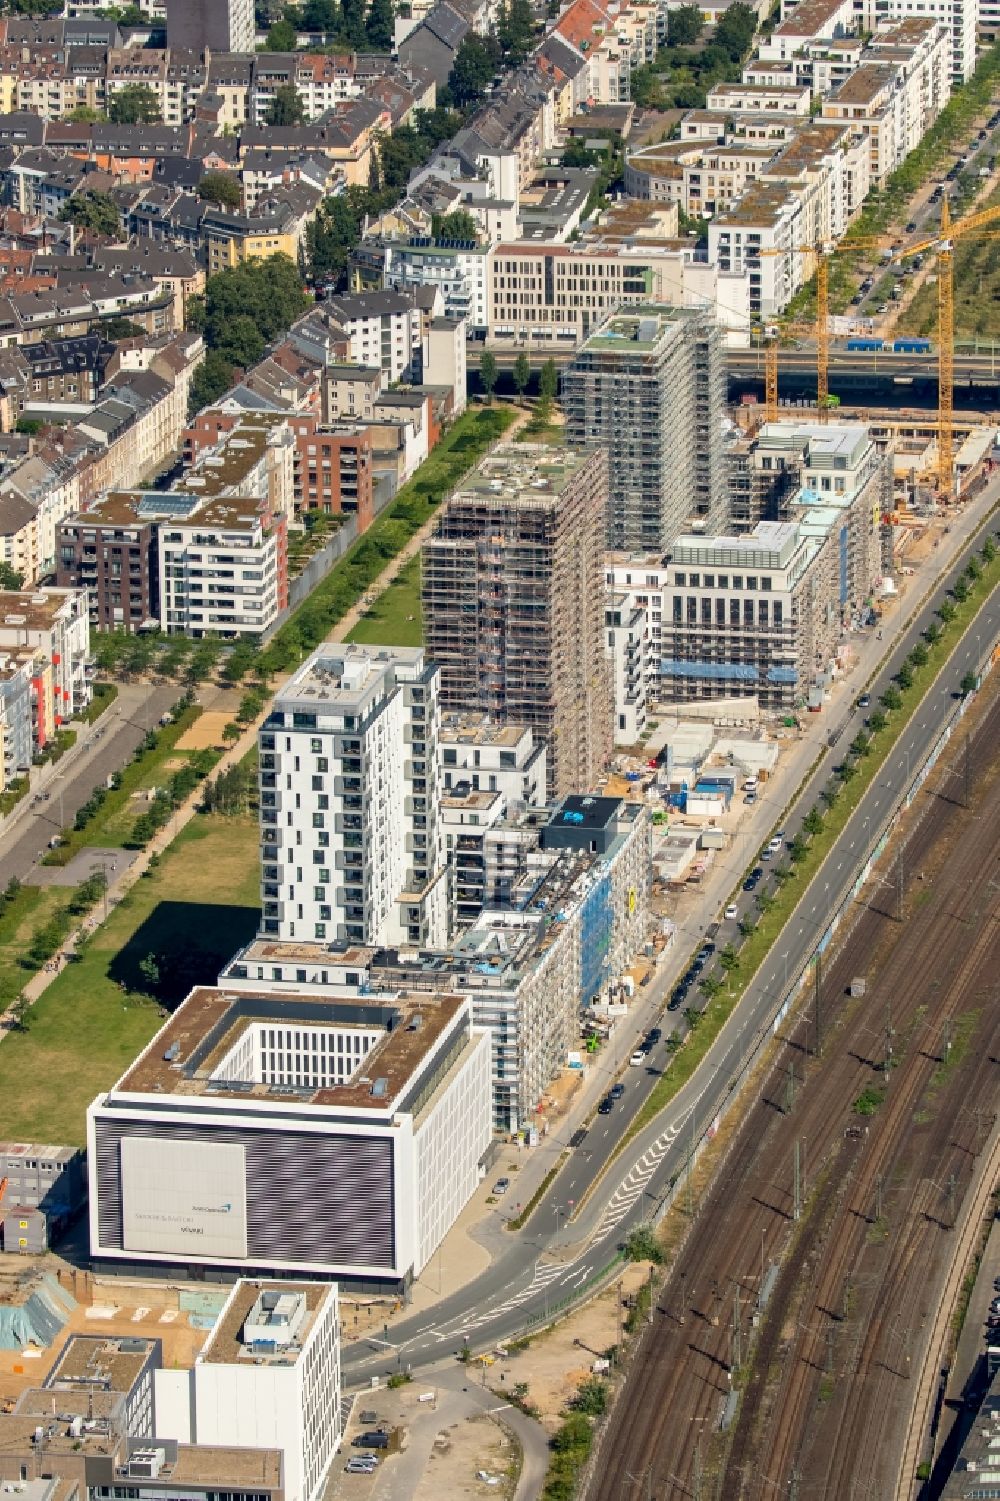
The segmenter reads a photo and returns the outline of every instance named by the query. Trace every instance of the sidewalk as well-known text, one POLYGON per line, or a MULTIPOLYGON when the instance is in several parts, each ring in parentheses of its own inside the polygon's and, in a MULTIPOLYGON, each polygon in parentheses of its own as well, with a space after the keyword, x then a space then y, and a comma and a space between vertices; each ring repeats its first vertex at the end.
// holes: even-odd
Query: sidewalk
MULTIPOLYGON (((566 1110, 534 1149, 505 1143, 482 1184, 412 1288, 408 1302, 384 1318, 390 1325, 425 1310, 474 1281, 488 1266, 525 1246, 503 1224, 527 1204, 570 1146, 571 1137, 592 1117, 598 1102, 649 1028, 659 1023, 669 992, 687 965, 691 952, 727 901, 754 852, 772 829, 792 811, 819 760, 830 752, 828 737, 839 727, 849 706, 897 647, 899 637, 926 603, 928 593, 1000 497, 999 475, 975 498, 951 509, 937 547, 932 546, 911 577, 901 577, 899 597, 887 603, 882 640, 875 631, 853 636, 856 655, 848 671, 834 684, 832 698, 787 755, 768 785, 768 795, 754 807, 729 857, 712 865, 695 908, 678 927, 674 943, 658 957, 651 983, 640 989, 627 1015, 618 1022, 612 1043, 585 1069, 584 1080, 566 1110), (513 1178, 507 1194, 493 1205, 487 1204, 492 1185, 502 1174, 513 1178)), ((551 1252, 558 1256, 582 1249, 571 1221, 551 1252)), ((600 1198, 599 1188, 586 1202, 600 1198)))

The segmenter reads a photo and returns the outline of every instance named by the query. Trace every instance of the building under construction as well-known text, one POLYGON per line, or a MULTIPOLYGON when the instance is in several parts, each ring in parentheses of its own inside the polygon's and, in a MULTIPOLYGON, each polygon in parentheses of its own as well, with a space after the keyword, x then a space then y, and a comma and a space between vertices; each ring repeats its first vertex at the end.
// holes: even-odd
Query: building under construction
POLYGON ((423 604, 427 652, 441 670, 441 703, 444 710, 484 712, 497 720, 526 724, 548 745, 547 794, 551 798, 591 787, 609 758, 612 741, 612 698, 610 672, 604 649, 603 548, 608 486, 608 457, 600 448, 583 453, 528 444, 503 444, 478 467, 449 500, 423 553, 423 604))
POLYGON ((645 303, 613 314, 581 347, 565 372, 562 390, 569 442, 578 447, 602 445, 610 455, 610 484, 606 541, 610 549, 639 553, 665 553, 681 532, 720 530, 726 522, 726 483, 722 431, 726 394, 725 364, 720 331, 713 317, 706 311, 645 303))

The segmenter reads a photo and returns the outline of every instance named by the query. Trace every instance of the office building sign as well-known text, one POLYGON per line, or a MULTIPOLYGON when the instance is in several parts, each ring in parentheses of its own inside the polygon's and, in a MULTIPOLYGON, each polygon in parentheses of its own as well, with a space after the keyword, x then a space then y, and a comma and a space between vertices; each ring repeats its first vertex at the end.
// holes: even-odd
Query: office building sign
POLYGON ((123 1139, 120 1144, 121 1164, 123 1243, 126 1250, 241 1258, 247 1255, 246 1184, 245 1148, 240 1144, 204 1143, 137 1137, 123 1139))

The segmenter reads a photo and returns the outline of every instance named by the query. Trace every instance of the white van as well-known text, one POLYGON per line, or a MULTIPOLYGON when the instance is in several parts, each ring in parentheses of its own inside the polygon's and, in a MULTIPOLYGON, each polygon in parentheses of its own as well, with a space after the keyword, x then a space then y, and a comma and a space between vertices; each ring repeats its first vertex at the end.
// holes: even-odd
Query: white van
POLYGON ((758 789, 758 781, 756 777, 750 777, 745 782, 743 788, 744 794, 755 794, 758 789))

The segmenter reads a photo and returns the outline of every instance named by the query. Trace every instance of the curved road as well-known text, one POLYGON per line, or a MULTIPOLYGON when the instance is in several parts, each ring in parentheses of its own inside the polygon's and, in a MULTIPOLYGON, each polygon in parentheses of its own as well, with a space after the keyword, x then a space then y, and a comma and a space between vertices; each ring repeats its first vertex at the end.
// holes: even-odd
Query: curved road
MULTIPOLYGON (((695 1075, 660 1116, 637 1136, 573 1222, 566 1223, 566 1211, 599 1176, 613 1145, 620 1140, 668 1059, 664 1040, 655 1047, 642 1068, 626 1068, 625 1098, 610 1116, 596 1116, 588 1130, 577 1132, 568 1159, 522 1233, 504 1233, 505 1246, 485 1273, 432 1308, 393 1325, 390 1342, 363 1341, 343 1351, 344 1374, 351 1385, 395 1369, 398 1358, 414 1369, 430 1365, 470 1344, 481 1349, 503 1342, 568 1299, 612 1261, 628 1230, 648 1217, 686 1166, 693 1144, 705 1134, 732 1088, 749 1045, 770 1022, 779 1001, 808 962, 842 894, 853 881, 858 864, 952 710, 963 675, 976 669, 1000 632, 1000 595, 994 593, 957 647, 935 686, 916 712, 877 780, 873 782, 814 878, 757 976, 695 1075)), ((835 727, 836 745, 825 754, 784 826, 791 838, 865 717, 856 710, 835 727)), ((966 549, 870 684, 873 696, 885 687, 968 558, 966 549)), ((719 943, 728 942, 727 924, 721 925, 719 943)))

